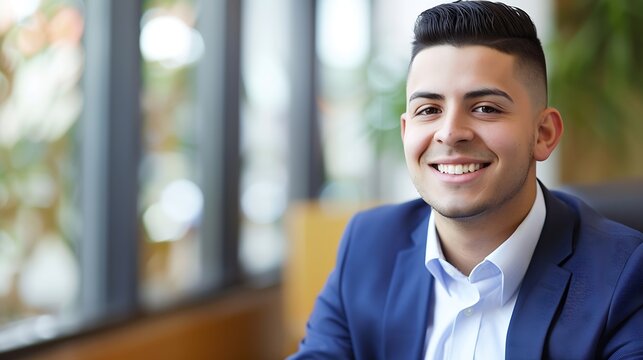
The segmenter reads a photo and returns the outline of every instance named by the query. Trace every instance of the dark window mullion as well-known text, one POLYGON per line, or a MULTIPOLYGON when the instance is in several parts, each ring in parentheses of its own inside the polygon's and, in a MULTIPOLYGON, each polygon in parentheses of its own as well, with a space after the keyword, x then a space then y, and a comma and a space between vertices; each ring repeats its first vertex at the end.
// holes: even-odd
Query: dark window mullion
POLYGON ((241 12, 242 0, 227 0, 225 13, 226 19, 225 66, 224 89, 225 99, 223 119, 224 123, 224 153, 225 157, 224 166, 224 201, 223 205, 224 225, 222 230, 223 248, 224 285, 231 285, 241 279, 239 260, 240 222, 240 176, 241 170, 240 141, 240 109, 241 35, 241 12))
POLYGON ((85 314, 91 318, 110 316, 124 316, 138 309, 139 258, 138 193, 138 170, 141 146, 141 118, 139 98, 141 84, 139 42, 141 7, 141 0, 96 0, 87 2, 85 46, 86 50, 85 89, 85 108, 81 143, 83 148, 82 172, 83 176, 82 205, 84 218, 82 235, 80 239, 83 295, 81 299, 85 314))
POLYGON ((204 193, 205 201, 201 224, 201 256, 204 291, 210 291, 219 286, 233 284, 240 278, 238 261, 239 217, 240 142, 239 137, 240 78, 241 0, 201 0, 199 4, 199 17, 197 26, 204 39, 205 49, 204 55, 199 64, 197 82, 197 95, 199 140, 199 181, 204 193))
POLYGON ((290 155, 290 200, 316 199, 319 195, 325 180, 325 174, 321 141, 321 133, 316 102, 317 92, 316 20, 316 9, 317 1, 313 0, 292 1, 292 52, 290 56, 291 61, 292 97, 292 114, 289 125, 290 155))

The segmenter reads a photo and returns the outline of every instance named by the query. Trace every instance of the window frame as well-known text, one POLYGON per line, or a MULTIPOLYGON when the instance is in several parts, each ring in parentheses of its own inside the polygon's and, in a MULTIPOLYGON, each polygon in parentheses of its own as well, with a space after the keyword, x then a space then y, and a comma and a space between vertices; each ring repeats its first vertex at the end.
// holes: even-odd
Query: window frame
MULTIPOLYGON (((243 276, 239 261, 241 148, 240 143, 242 0, 197 0, 197 29, 201 32, 205 46, 203 57, 197 66, 196 93, 199 157, 197 161, 200 170, 197 179, 204 195, 204 205, 200 227, 202 277, 199 292, 163 309, 144 309, 140 295, 140 235, 142 230, 139 220, 139 169, 143 148, 142 138, 143 120, 140 97, 142 87, 141 70, 142 63, 139 42, 143 0, 86 0, 84 4, 85 30, 83 37, 85 64, 83 79, 84 106, 75 141, 80 152, 76 155, 79 162, 79 212, 83 222, 77 233, 77 253, 81 270, 81 287, 78 303, 78 320, 71 326, 56 328, 56 334, 50 339, 34 338, 32 342, 1 352, 1 356, 29 356, 52 346, 149 316, 153 316, 215 299, 252 279, 243 276)), ((316 103, 317 84, 315 42, 316 0, 303 1, 291 0, 293 27, 298 29, 290 39, 298 55, 293 55, 292 96, 292 113, 289 138, 292 157, 289 165, 290 200, 315 199, 325 181, 316 103)))

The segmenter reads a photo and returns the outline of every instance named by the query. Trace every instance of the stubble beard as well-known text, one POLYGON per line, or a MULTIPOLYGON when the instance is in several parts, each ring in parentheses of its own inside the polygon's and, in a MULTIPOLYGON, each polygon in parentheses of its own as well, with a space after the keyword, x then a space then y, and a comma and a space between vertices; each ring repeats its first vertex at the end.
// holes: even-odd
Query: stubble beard
POLYGON ((431 206, 432 210, 444 217, 459 222, 471 222, 484 216, 500 209, 517 196, 524 188, 529 176, 533 158, 533 146, 530 146, 528 157, 524 163, 526 165, 509 178, 516 179, 510 183, 494 183, 492 189, 487 189, 487 191, 493 191, 499 197, 493 197, 482 202, 473 207, 461 207, 444 205, 439 201, 440 193, 436 197, 430 196, 430 189, 423 190, 421 177, 416 177, 413 181, 422 198, 431 206))

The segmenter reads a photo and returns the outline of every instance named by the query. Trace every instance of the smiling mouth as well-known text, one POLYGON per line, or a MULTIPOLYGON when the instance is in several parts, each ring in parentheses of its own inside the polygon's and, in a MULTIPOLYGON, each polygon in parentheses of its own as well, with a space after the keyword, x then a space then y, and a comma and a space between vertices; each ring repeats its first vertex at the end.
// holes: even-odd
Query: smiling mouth
POLYGON ((487 163, 471 163, 469 164, 431 164, 431 166, 443 174, 460 175, 469 173, 473 173, 490 165, 487 163))

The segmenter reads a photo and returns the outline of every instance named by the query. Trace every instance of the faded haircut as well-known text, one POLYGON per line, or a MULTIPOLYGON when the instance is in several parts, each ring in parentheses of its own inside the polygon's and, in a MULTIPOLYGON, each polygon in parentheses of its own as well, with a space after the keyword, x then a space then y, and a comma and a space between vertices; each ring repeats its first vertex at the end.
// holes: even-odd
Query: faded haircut
POLYGON ((417 54, 426 48, 439 45, 448 45, 459 47, 470 45, 478 45, 485 46, 515 57, 520 70, 527 76, 526 80, 530 83, 536 81, 543 86, 545 104, 547 97, 547 80, 545 58, 541 43, 538 38, 535 26, 527 13, 520 9, 501 3, 486 1, 457 1, 453 3, 439 5, 424 11, 417 18, 414 29, 414 40, 412 44, 412 52, 411 63, 417 54))

